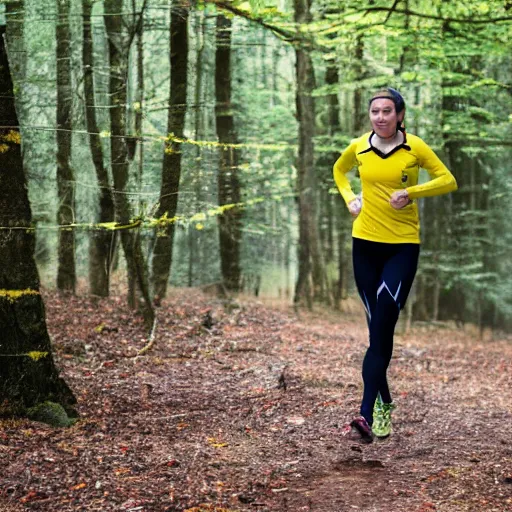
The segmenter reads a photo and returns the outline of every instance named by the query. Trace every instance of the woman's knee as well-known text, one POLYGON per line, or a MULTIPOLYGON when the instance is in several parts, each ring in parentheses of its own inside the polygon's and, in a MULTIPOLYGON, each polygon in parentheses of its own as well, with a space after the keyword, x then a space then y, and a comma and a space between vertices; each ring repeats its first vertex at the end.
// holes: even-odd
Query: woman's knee
POLYGON ((365 358, 363 362, 363 373, 366 367, 370 372, 378 373, 386 370, 389 365, 390 359, 389 352, 380 348, 370 347, 367 351, 365 358))

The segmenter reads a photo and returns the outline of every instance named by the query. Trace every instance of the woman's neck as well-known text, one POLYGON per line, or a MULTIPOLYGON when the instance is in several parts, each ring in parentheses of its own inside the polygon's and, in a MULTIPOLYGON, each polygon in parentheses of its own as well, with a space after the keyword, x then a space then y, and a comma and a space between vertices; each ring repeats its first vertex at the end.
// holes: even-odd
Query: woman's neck
POLYGON ((404 142, 404 137, 402 131, 398 131, 394 134, 387 138, 381 137, 376 133, 373 134, 371 142, 374 147, 378 149, 383 153, 388 153, 396 147, 400 145, 404 142))

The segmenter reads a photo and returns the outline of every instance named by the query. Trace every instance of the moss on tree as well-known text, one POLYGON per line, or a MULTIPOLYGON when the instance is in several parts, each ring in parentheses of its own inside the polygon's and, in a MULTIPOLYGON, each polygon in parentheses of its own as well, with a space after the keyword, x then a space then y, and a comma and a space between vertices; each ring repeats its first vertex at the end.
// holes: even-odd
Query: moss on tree
POLYGON ((55 427, 67 427, 73 425, 77 420, 69 417, 62 405, 50 401, 46 401, 28 409, 26 412, 27 417, 33 420, 48 424, 55 427))

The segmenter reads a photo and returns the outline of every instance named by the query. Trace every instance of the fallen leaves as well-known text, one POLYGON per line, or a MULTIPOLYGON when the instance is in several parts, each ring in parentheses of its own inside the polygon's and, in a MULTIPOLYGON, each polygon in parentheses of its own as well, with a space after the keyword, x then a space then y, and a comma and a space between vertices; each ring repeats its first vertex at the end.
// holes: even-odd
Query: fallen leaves
POLYGON ((217 506, 209 504, 202 504, 196 507, 185 509, 184 512, 240 512, 235 510, 225 508, 220 506, 217 506))
POLYGON ((59 296, 51 296, 47 308, 52 338, 57 340, 56 359, 79 401, 81 420, 71 429, 63 431, 37 427, 27 420, 0 421, 0 511, 6 499, 28 508, 77 512, 84 510, 239 512, 243 510, 369 510, 367 491, 381 497, 381 510, 434 511, 449 507, 501 512, 511 508, 510 491, 509 439, 505 427, 511 421, 503 391, 511 380, 502 363, 512 359, 511 346, 497 341, 476 350, 455 331, 437 336, 412 334, 404 343, 420 352, 428 349, 431 370, 417 371, 418 356, 394 358, 390 378, 396 402, 394 433, 388 440, 365 446, 343 434, 343 427, 358 410, 361 391, 360 373, 367 337, 363 318, 357 324, 339 316, 332 321, 306 313, 299 319, 289 311, 278 312, 250 303, 235 315, 191 289, 164 300, 160 310, 161 338, 150 357, 128 360, 146 340, 142 322, 124 307, 124 298, 113 297, 94 304, 84 297, 66 298, 66 307, 54 308, 59 296), (286 364, 287 393, 277 389, 278 378, 286 364), (215 322, 209 330, 201 326, 209 309, 215 322), (502 371, 505 380, 498 383, 489 370, 502 371), (71 342, 85 349, 68 354, 71 342))
POLYGON ((292 416, 287 418, 286 417, 286 422, 290 424, 299 426, 304 424, 305 422, 305 418, 300 416, 292 416))
POLYGON ((127 467, 122 467, 114 470, 114 474, 117 476, 121 476, 122 475, 131 473, 131 468, 127 467))
POLYGON ((27 503, 35 501, 40 500, 46 499, 48 497, 46 493, 35 490, 30 490, 27 495, 26 495, 19 499, 19 502, 24 504, 27 503))
POLYGON ((83 482, 71 487, 70 490, 74 491, 83 489, 87 487, 87 484, 83 482))
POLYGON ((73 455, 76 458, 79 454, 79 450, 81 447, 71 444, 67 441, 62 441, 56 444, 56 445, 62 452, 73 455))

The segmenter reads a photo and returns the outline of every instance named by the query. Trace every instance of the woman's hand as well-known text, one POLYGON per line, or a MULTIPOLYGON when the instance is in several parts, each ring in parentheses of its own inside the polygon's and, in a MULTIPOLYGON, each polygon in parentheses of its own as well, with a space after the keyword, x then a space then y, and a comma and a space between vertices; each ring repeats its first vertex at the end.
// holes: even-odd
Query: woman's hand
POLYGON ((407 190, 399 190, 392 193, 390 200, 390 205, 395 209, 401 209, 406 206, 411 202, 410 198, 409 198, 407 190))
POLYGON ((351 201, 348 205, 348 209, 350 213, 353 217, 357 217, 359 214, 361 210, 362 205, 361 198, 357 197, 351 201))

